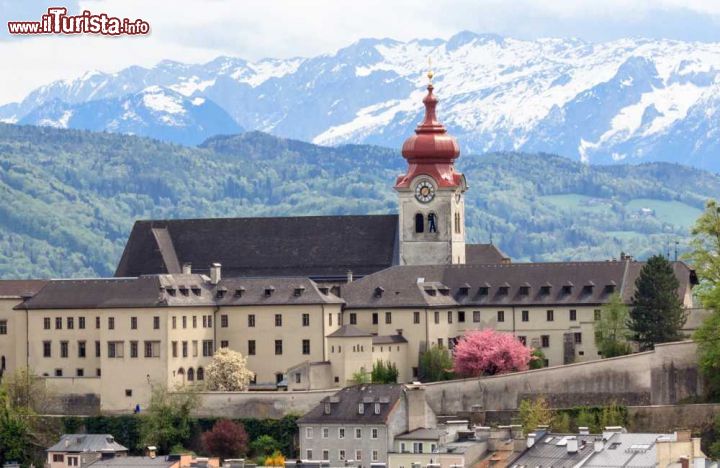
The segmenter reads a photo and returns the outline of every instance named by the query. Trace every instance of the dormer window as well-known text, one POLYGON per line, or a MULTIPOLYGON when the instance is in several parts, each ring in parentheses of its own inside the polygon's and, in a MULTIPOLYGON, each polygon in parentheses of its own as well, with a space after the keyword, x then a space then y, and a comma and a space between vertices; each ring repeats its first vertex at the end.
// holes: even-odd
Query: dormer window
POLYGON ((459 287, 459 293, 463 295, 468 295, 471 288, 471 286, 467 283, 465 283, 459 287))
POLYGON ((425 287, 425 292, 430 296, 436 296, 436 292, 438 292, 432 287, 429 286, 425 287))
POLYGON ((265 297, 270 297, 274 293, 275 289, 273 286, 269 286, 264 289, 264 293, 265 297))
POLYGON ((235 289, 235 297, 242 297, 245 291, 245 289, 244 287, 240 287, 235 289))
POLYGON ((520 286, 519 291, 520 295, 526 296, 530 294, 530 286, 528 285, 522 285, 524 286, 520 286))
POLYGON ((200 290, 199 286, 193 286, 192 285, 191 290, 195 296, 201 296, 201 288, 200 290))
POLYGON ((486 296, 489 294, 489 286, 481 286, 478 291, 479 295, 486 296))
POLYGON ((189 296, 189 289, 185 286, 181 286, 178 288, 180 292, 183 296, 189 296))
POLYGON ((438 290, 442 295, 447 296, 449 295, 450 290, 448 287, 444 286, 440 287, 439 286, 438 290))
POLYGON ((294 289, 294 296, 297 297, 302 296, 305 290, 305 287, 303 286, 299 286, 294 289))
POLYGON ((358 414, 362 415, 363 413, 364 415, 364 405, 363 403, 359 403, 358 408, 358 414))
POLYGON ((374 413, 377 415, 379 415, 381 411, 381 407, 380 403, 375 403, 374 406, 374 413))
POLYGON ((223 299, 225 296, 227 292, 227 288, 223 287, 219 287, 216 291, 216 298, 219 299, 223 299))
POLYGON ((583 288, 583 293, 587 294, 591 294, 593 293, 593 289, 595 285, 592 281, 589 281, 583 288))
POLYGON ((498 290, 499 294, 504 295, 508 295, 510 287, 509 284, 505 283, 504 285, 500 286, 498 290))
POLYGON ((374 296, 378 298, 382 297, 382 296, 384 292, 384 288, 383 288, 379 286, 377 287, 376 287, 374 292, 374 296))
POLYGON ((616 283, 613 281, 610 282, 610 283, 605 286, 605 291, 607 294, 611 294, 615 292, 616 288, 616 283))
POLYGON ((176 289, 171 287, 167 287, 166 290, 169 295, 173 297, 177 296, 176 295, 176 289))
POLYGON ((564 295, 568 295, 572 293, 573 285, 572 283, 569 283, 562 286, 562 292, 564 295))
POLYGON ((540 294, 543 295, 549 295, 551 291, 551 286, 549 285, 542 285, 540 289, 540 294))
POLYGON ((331 414, 331 404, 329 403, 325 403, 324 406, 324 414, 328 415, 331 414))
POLYGON ((329 288, 323 286, 318 288, 320 292, 324 295, 328 295, 329 293, 329 288))

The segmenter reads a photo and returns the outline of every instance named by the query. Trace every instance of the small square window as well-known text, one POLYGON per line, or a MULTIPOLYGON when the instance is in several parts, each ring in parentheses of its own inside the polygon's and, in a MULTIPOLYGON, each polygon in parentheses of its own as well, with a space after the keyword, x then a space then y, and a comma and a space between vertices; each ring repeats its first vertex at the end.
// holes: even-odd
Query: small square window
POLYGON ((132 393, 132 389, 126 389, 125 392, 125 396, 128 397, 132 397, 133 391, 132 393))

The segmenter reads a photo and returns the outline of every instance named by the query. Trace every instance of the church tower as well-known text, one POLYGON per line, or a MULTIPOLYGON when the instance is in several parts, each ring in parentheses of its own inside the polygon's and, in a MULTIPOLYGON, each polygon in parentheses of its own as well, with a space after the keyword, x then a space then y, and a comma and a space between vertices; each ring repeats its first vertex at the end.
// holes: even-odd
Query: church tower
POLYGON ((454 164, 460 153, 457 142, 437 119, 436 114, 437 99, 433 93, 432 72, 428 72, 430 82, 424 99, 425 113, 423 121, 419 123, 414 134, 403 143, 402 154, 408 163, 407 173, 398 177, 395 186, 399 199, 400 265, 465 264, 465 224, 464 193, 467 187, 464 175, 455 169, 454 164))

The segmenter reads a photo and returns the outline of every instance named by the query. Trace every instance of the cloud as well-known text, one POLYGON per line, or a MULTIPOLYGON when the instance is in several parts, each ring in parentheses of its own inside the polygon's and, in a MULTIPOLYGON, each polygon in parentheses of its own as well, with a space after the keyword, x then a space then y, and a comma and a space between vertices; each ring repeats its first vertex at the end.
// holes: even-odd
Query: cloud
POLYGON ((150 66, 163 59, 191 62, 208 61, 219 55, 231 55, 251 59, 267 57, 310 56, 334 51, 364 37, 391 37, 402 40, 417 38, 447 38, 461 30, 488 32, 524 39, 552 36, 561 37, 573 36, 592 41, 602 41, 631 36, 707 41, 720 41, 720 2, 701 0, 443 0, 365 0, 361 2, 341 0, 80 0, 76 2, 0 0, 3 21, 38 18, 48 5, 68 6, 71 13, 86 9, 122 17, 141 18, 150 22, 152 33, 146 37, 74 37, 42 36, 25 38, 0 36, 0 102, 18 100, 35 87, 53 80, 78 76, 88 70, 95 69, 112 72, 133 64, 150 66))

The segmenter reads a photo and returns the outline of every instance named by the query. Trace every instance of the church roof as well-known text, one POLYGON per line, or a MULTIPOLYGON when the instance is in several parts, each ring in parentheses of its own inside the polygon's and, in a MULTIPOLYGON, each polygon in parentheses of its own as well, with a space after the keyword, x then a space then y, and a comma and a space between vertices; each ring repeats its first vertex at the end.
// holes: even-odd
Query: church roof
POLYGON ((494 244, 466 244, 466 264, 479 264, 502 263, 510 262, 510 257, 503 252, 494 244))
POLYGON ((116 277, 140 276, 144 274, 179 273, 183 263, 192 263, 193 272, 207 273, 212 262, 222 263, 224 277, 259 276, 304 276, 313 278, 344 277, 349 269, 357 276, 363 276, 397 264, 398 220, 397 215, 368 215, 364 216, 328 216, 155 220, 136 221, 115 274, 116 277))

